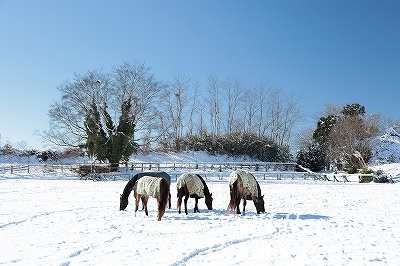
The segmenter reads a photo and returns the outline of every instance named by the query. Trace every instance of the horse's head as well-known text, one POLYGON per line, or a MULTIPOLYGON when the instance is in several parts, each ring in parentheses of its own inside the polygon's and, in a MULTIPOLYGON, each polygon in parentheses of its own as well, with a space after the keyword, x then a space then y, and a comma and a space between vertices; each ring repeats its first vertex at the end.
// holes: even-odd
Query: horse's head
POLYGON ((128 198, 126 198, 128 197, 124 198, 121 193, 120 198, 120 210, 125 210, 126 206, 127 208, 128 202, 128 198))
POLYGON ((212 210, 212 203, 213 199, 212 197, 212 193, 210 193, 210 195, 205 197, 205 203, 208 209, 208 210, 212 210))
POLYGON ((264 199, 263 200, 264 195, 262 196, 261 196, 255 199, 254 201, 257 212, 257 214, 262 213, 260 212, 264 213, 265 212, 264 199))

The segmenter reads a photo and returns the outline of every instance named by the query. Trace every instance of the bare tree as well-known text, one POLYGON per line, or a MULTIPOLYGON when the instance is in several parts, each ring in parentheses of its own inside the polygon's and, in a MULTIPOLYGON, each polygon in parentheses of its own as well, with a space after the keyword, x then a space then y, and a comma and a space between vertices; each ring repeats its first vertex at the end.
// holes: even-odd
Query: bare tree
POLYGON ((207 89, 209 97, 207 100, 209 105, 210 127, 210 132, 212 136, 216 136, 221 134, 221 107, 220 96, 221 98, 220 92, 221 88, 220 87, 219 80, 215 77, 209 77, 208 80, 207 89))
POLYGON ((166 90, 162 98, 165 103, 166 101, 166 113, 168 114, 167 119, 169 121, 168 126, 165 130, 169 136, 172 141, 173 145, 172 149, 179 151, 180 149, 180 143, 182 139, 184 130, 184 124, 188 123, 184 120, 185 116, 185 112, 188 104, 188 93, 190 85, 190 79, 183 75, 179 73, 173 76, 173 80, 170 85, 170 89, 166 90))
POLYGON ((253 91, 253 99, 256 105, 259 105, 256 109, 256 115, 254 125, 255 123, 255 132, 257 133, 258 137, 264 137, 267 129, 266 119, 267 101, 267 94, 266 96, 267 89, 267 85, 264 83, 259 83, 255 88, 253 91))
POLYGON ((344 162, 346 167, 354 171, 363 166, 359 159, 360 155, 364 162, 370 160, 372 147, 371 144, 372 138, 376 136, 378 132, 377 122, 376 117, 370 116, 366 118, 359 116, 348 115, 340 117, 328 136, 328 158, 333 161, 344 162))
POLYGON ((125 63, 114 69, 114 77, 113 84, 115 89, 114 92, 118 103, 114 105, 117 106, 127 98, 131 96, 133 109, 132 115, 138 131, 148 132, 149 128, 151 129, 155 126, 152 119, 155 115, 158 106, 156 102, 159 98, 161 93, 167 88, 166 84, 156 79, 150 71, 152 70, 143 64, 132 65, 131 63, 125 63))
POLYGON ((294 96, 290 97, 285 97, 284 93, 279 89, 271 89, 268 91, 267 106, 267 116, 265 117, 266 121, 265 127, 267 128, 267 136, 271 138, 274 142, 281 146, 288 145, 290 139, 293 131, 297 122, 301 116, 301 113, 298 104, 298 100, 294 99, 294 96))
POLYGON ((233 133, 238 131, 238 127, 237 123, 240 121, 239 116, 239 110, 240 110, 243 98, 243 92, 244 90, 242 81, 236 80, 226 79, 222 84, 222 89, 221 93, 226 105, 226 133, 229 135, 233 133))
POLYGON ((50 130, 42 133, 42 137, 46 140, 58 146, 79 147, 86 141, 87 136, 84 124, 86 114, 90 111, 90 105, 93 101, 101 107, 106 99, 111 96, 110 89, 110 79, 108 75, 99 71, 90 71, 84 75, 75 75, 74 81, 66 81, 57 88, 61 93, 61 101, 52 103, 49 111, 50 125, 50 130))
MULTIPOLYGON (((50 124, 50 129, 42 134, 45 140, 57 145, 73 147, 80 147, 84 146, 88 136, 85 127, 85 119, 90 110, 92 104, 96 105, 102 118, 103 126, 110 125, 106 121, 110 122, 110 118, 116 121, 121 114, 121 105, 130 98, 132 108, 129 116, 130 122, 135 125, 135 131, 143 130, 147 132, 150 119, 156 110, 154 102, 159 93, 165 88, 165 85, 154 78, 154 76, 150 73, 150 69, 142 64, 133 65, 129 63, 125 63, 120 66, 115 68, 112 73, 105 73, 102 71, 90 71, 83 75, 76 75, 72 81, 67 81, 61 84, 58 89, 61 93, 61 99, 51 105, 49 112, 50 124)), ((111 129, 105 128, 106 131, 111 129)))
POLYGON ((195 133, 196 121, 197 123, 197 127, 200 131, 199 130, 200 133, 203 128, 203 117, 202 115, 204 106, 202 105, 198 99, 200 98, 199 84, 195 83, 192 87, 192 92, 189 96, 190 102, 188 99, 189 107, 188 123, 187 132, 185 132, 189 135, 194 135, 195 133))

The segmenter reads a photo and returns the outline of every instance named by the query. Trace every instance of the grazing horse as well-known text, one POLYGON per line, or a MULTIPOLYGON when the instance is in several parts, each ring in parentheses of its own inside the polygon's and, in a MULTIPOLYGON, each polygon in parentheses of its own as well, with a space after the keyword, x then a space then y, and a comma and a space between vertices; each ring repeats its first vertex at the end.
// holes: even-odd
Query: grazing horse
POLYGON ((148 176, 144 176, 136 181, 136 189, 137 195, 136 193, 135 210, 135 216, 138 209, 140 199, 142 199, 144 206, 145 213, 148 217, 148 212, 147 207, 148 199, 150 196, 157 199, 158 209, 157 219, 160 221, 163 215, 164 215, 170 192, 170 188, 168 182, 164 178, 148 176))
MULTIPOLYGON (((137 174, 133 176, 131 180, 129 180, 124 189, 122 194, 120 196, 120 210, 125 210, 129 202, 128 203, 128 198, 132 190, 134 190, 134 196, 136 199, 136 190, 135 185, 137 180, 144 176, 162 177, 163 178, 167 181, 170 186, 171 181, 171 177, 165 172, 143 172, 141 173, 137 173, 137 174)), ((169 204, 169 208, 171 208, 171 195, 169 194, 168 202, 169 204)))
POLYGON ((228 210, 233 211, 236 209, 236 213, 240 214, 239 206, 242 198, 243 200, 243 213, 245 212, 246 200, 253 200, 258 215, 261 212, 265 212, 264 202, 263 195, 261 195, 261 190, 259 185, 255 178, 251 173, 241 170, 236 170, 231 173, 229 182, 230 192, 230 200, 228 210))
POLYGON ((177 195, 178 199, 177 202, 177 206, 179 214, 181 213, 181 209, 182 197, 185 196, 184 201, 185 213, 188 214, 187 207, 187 202, 189 197, 194 198, 195 202, 194 212, 199 212, 198 205, 198 199, 205 197, 205 203, 208 209, 212 211, 212 193, 210 193, 208 188, 204 180, 200 175, 196 174, 182 174, 177 180, 177 195))

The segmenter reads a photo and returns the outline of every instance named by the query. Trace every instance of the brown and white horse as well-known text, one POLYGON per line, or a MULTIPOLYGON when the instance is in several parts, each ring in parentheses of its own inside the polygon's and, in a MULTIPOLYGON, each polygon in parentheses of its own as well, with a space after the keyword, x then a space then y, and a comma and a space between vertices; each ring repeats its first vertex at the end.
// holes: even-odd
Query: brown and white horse
POLYGON ((261 195, 261 190, 259 185, 254 176, 250 173, 243 170, 236 170, 231 173, 229 182, 230 192, 230 200, 228 208, 228 211, 236 211, 237 215, 241 213, 239 209, 240 202, 243 198, 243 213, 245 212, 246 200, 253 200, 257 213, 258 214, 265 211, 263 195, 261 195))
POLYGON ((170 191, 168 182, 163 178, 148 176, 144 176, 137 180, 136 185, 135 215, 138 209, 139 203, 141 198, 144 206, 145 213, 148 217, 147 203, 150 196, 157 199, 158 209, 157 219, 160 221, 165 212, 167 204, 170 191))
MULTIPOLYGON (((171 177, 165 172, 141 172, 136 174, 129 180, 124 188, 123 192, 120 196, 120 210, 125 210, 129 202, 128 199, 130 194, 133 189, 134 193, 134 197, 136 198, 136 190, 135 185, 138 179, 139 179, 144 176, 162 177, 163 178, 167 181, 170 186, 171 181, 171 177)), ((169 208, 171 208, 171 196, 169 193, 168 204, 169 204, 169 208)))
POLYGON ((208 188, 204 180, 200 175, 196 174, 183 174, 177 178, 177 196, 178 198, 177 203, 178 213, 181 214, 181 208, 182 198, 185 197, 184 200, 185 213, 188 214, 187 207, 187 202, 189 197, 195 199, 195 203, 194 212, 199 212, 198 205, 198 199, 205 197, 205 203, 208 209, 212 211, 212 203, 213 199, 212 197, 212 193, 210 193, 208 188))

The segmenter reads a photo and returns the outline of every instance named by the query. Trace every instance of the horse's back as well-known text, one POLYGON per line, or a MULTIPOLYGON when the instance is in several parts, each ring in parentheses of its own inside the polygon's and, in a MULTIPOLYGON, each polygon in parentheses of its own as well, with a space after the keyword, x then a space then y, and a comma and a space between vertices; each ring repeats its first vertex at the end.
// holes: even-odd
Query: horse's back
POLYGON ((199 175, 186 173, 178 177, 177 182, 177 188, 178 190, 186 185, 188 190, 191 195, 195 194, 199 197, 204 197, 204 185, 202 181, 199 177, 199 175))
POLYGON ((142 195, 148 195, 156 198, 159 197, 160 185, 161 177, 145 176, 143 176, 137 181, 136 186, 136 193, 142 195))
POLYGON ((142 172, 137 174, 139 179, 140 178, 141 178, 145 176, 158 177, 164 178, 168 183, 169 185, 171 182, 171 178, 169 174, 165 172, 142 172))
POLYGON ((234 171, 230 174, 230 178, 229 182, 230 186, 240 178, 242 184, 244 188, 248 190, 252 195, 258 195, 258 184, 256 180, 252 174, 243 170, 239 169, 234 171))

